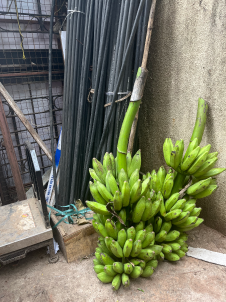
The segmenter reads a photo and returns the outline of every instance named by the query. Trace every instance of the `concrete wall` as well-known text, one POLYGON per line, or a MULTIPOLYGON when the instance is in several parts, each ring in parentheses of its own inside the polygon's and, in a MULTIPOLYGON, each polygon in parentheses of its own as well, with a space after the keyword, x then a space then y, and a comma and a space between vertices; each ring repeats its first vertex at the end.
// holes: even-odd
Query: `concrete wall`
MULTIPOLYGON (((196 114, 198 97, 202 97, 208 102, 209 108, 206 127, 201 145, 212 144, 211 152, 219 151, 219 158, 216 167, 226 167, 226 1, 214 0, 158 0, 157 5, 152 40, 150 49, 148 66, 149 74, 146 86, 145 93, 139 116, 139 137, 142 154, 142 171, 145 172, 156 169, 164 163, 162 147, 165 138, 170 136, 175 144, 176 139, 183 138, 187 147, 194 125, 196 114)), ((200 200, 197 204, 203 208, 201 216, 205 218, 205 224, 226 234, 226 171, 218 177, 219 188, 211 197, 200 200)))

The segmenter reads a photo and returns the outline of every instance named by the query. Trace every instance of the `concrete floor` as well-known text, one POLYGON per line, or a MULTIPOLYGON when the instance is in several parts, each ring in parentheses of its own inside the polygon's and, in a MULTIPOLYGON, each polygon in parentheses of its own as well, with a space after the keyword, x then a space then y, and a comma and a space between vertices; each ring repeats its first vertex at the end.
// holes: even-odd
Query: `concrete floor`
MULTIPOLYGON (((124 289, 122 286, 117 293, 113 292, 110 284, 102 284, 97 278, 93 268, 92 261, 93 257, 69 264, 68 265, 60 252, 60 260, 54 264, 49 264, 45 249, 41 249, 27 255, 27 257, 16 264, 10 264, 0 268, 0 302, 107 302, 134 302, 165 301, 169 302, 180 301, 185 301, 226 302, 226 267, 216 265, 199 260, 187 257, 177 263, 164 262, 160 264, 150 279, 140 278, 132 281, 130 288, 124 289)), ((206 248, 210 250, 226 253, 226 237, 219 233, 205 226, 201 226, 198 230, 191 231, 189 246, 196 247, 206 248)))

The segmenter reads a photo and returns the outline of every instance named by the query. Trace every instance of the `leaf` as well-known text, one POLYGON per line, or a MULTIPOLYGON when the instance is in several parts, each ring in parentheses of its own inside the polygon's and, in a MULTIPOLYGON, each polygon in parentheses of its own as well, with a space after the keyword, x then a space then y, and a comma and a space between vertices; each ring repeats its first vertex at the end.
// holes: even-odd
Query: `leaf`
POLYGON ((139 288, 136 289, 143 292, 145 291, 139 288))

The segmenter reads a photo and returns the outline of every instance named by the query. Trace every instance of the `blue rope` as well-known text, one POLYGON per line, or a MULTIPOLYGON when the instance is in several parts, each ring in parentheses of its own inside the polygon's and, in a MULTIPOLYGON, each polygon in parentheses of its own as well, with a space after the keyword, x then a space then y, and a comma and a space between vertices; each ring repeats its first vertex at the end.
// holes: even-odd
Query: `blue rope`
POLYGON ((56 228, 62 221, 68 224, 73 224, 73 219, 70 217, 73 215, 77 216, 77 218, 81 218, 81 216, 84 217, 88 220, 94 219, 91 217, 92 218, 87 218, 85 217, 85 213, 89 212, 87 211, 92 211, 88 208, 87 208, 80 210, 79 212, 74 204, 72 204, 64 206, 59 206, 65 208, 69 208, 68 210, 62 211, 59 210, 47 204, 47 208, 48 207, 51 209, 49 213, 49 218, 50 220, 51 210, 53 210, 57 212, 55 215, 58 216, 63 216, 53 227, 52 229, 56 228), (70 208, 71 207, 73 208, 70 208))

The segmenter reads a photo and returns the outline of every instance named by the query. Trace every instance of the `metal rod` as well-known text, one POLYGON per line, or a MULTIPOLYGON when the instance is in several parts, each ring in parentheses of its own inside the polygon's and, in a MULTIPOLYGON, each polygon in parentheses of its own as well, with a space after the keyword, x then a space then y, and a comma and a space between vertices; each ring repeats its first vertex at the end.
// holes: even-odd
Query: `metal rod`
MULTIPOLYGON (((28 76, 32 76, 47 75, 48 73, 48 71, 43 71, 41 72, 32 72, 16 73, 0 74, 0 78, 13 77, 28 76)), ((61 70, 57 71, 52 71, 52 74, 59 74, 64 73, 64 70, 61 70)))

